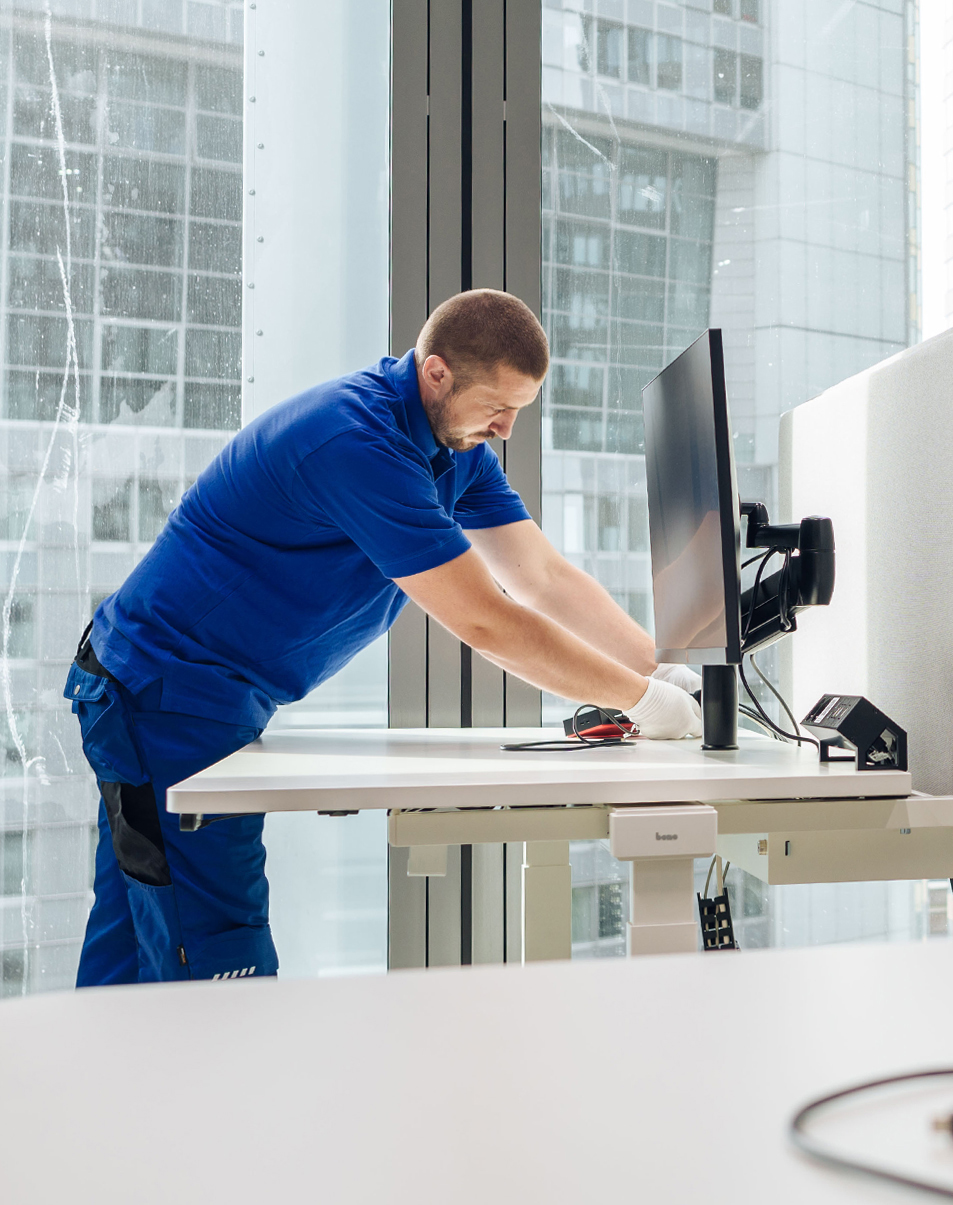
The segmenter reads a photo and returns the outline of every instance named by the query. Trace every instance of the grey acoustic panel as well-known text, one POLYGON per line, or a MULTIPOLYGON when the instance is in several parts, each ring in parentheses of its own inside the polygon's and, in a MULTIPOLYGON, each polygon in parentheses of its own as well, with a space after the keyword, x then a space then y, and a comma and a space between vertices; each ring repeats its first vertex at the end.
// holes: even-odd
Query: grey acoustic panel
POLYGON ((408 603, 389 633, 388 670, 388 722, 390 727, 401 728, 425 727, 427 723, 427 617, 414 603, 408 603))
POLYGON ((504 724, 504 673, 498 667, 487 661, 477 653, 472 653, 471 686, 472 727, 498 727, 504 724))
POLYGON ((393 24, 391 150, 391 353, 399 356, 412 346, 428 314, 427 245, 428 142, 427 91, 428 45, 428 0, 393 0, 393 24))
POLYGON ((505 850, 504 881, 505 885, 505 962, 519 964, 522 960, 522 874, 523 844, 518 842, 506 843, 505 850))
POLYGON ((453 636, 435 620, 428 618, 428 711, 427 724, 431 727, 459 727, 461 723, 461 645, 459 640, 453 636))
POLYGON ((791 691, 799 719, 824 692, 862 694, 907 730, 914 788, 932 793, 953 793, 953 557, 949 552, 953 527, 953 330, 904 352, 836 386, 781 418, 780 495, 784 517, 792 522, 812 513, 832 517, 837 549, 837 578, 831 606, 805 612, 783 651, 784 681, 791 691))
POLYGON ((448 848, 447 875, 442 877, 432 876, 425 879, 429 895, 428 918, 428 958, 427 965, 431 967, 461 965, 461 914, 460 883, 461 861, 459 845, 448 848))
POLYGON ((504 285, 505 213, 504 142, 504 0, 479 0, 472 7, 472 115, 471 138, 472 173, 471 194, 471 287, 502 289, 504 285))
POLYGON ((542 7, 538 0, 506 0, 506 289, 520 297, 539 315, 541 307, 541 266, 540 251, 541 229, 541 33, 542 7))
MULTIPOLYGON (((506 141, 505 288, 525 301, 538 316, 541 312, 541 39, 542 7, 537 0, 506 0, 506 141)), ((541 398, 521 416, 506 447, 504 466, 508 477, 537 523, 541 523, 541 398)), ((508 675, 505 688, 505 721, 508 726, 539 725, 541 715, 541 692, 508 675)))
POLYGON ((541 695, 538 689, 509 674, 505 678, 505 724, 509 727, 538 727, 541 722, 541 695))
POLYGON ((499 844, 472 845, 472 964, 500 963, 504 961, 504 925, 503 846, 499 844))
POLYGON ((430 7, 430 88, 429 297, 430 311, 461 290, 462 244, 461 201, 462 179, 462 0, 432 0, 430 7))
POLYGON ((388 847, 388 970, 422 967, 426 965, 426 878, 407 876, 409 848, 388 847))

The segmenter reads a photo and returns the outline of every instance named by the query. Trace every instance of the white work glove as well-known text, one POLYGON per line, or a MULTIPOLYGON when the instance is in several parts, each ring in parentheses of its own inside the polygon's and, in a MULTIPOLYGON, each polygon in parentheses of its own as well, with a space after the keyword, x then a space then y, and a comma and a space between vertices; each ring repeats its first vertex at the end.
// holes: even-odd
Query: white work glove
POLYGON ((702 680, 701 676, 684 664, 660 664, 650 677, 673 684, 690 694, 694 694, 702 688, 702 680))
POLYGON ((627 714, 638 726, 641 735, 650 739, 680 739, 684 737, 697 737, 702 735, 701 711, 699 705, 688 693, 676 686, 653 677, 648 678, 648 689, 636 705, 627 709, 627 714))

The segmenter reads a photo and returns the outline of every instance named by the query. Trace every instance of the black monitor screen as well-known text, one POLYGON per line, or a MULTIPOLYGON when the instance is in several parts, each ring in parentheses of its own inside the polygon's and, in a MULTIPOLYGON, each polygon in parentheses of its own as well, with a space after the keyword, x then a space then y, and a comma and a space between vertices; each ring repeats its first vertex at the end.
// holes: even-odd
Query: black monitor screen
POLYGON ((657 655, 659 660, 708 664, 732 664, 740 661, 740 524, 725 384, 721 331, 708 330, 642 390, 657 655))

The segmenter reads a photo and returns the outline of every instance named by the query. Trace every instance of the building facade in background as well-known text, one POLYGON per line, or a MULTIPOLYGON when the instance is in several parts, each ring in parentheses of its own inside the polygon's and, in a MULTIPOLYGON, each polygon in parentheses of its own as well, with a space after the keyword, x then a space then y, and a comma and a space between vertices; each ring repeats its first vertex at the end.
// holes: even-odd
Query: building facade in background
POLYGON ((836 6, 768 0, 599 1, 595 6, 548 0, 543 11, 544 320, 552 341, 553 365, 545 395, 543 491, 546 530, 565 552, 599 577, 637 619, 652 621, 642 460, 641 387, 710 324, 724 331, 735 452, 742 492, 771 503, 775 497, 779 414, 919 339, 918 254, 914 5, 904 0, 836 6))
MULTIPOLYGON (((919 339, 919 190, 917 148, 917 12, 914 0, 864 0, 842 5, 780 0, 545 0, 543 11, 543 306, 554 362, 544 393, 543 510, 545 531, 572 561, 596 576, 636 620, 653 627, 640 391, 643 385, 708 326, 722 327, 735 454, 742 497, 776 506, 779 414, 919 339)), ((574 850, 577 952, 619 952, 628 894, 616 884, 625 870, 582 845, 574 850)), ((922 923, 911 884, 840 886, 829 898, 845 915, 826 927, 842 936, 905 931, 922 923)), ((753 880, 744 887, 739 927, 757 944, 784 944, 788 928, 780 892, 762 892, 753 880)), ((566 705, 550 699, 545 711, 555 719, 566 705)), ((810 940, 793 921, 790 941, 810 940)))
POLYGON ((98 602, 121 582, 152 543, 177 499, 240 424, 242 9, 236 4, 135 0, 54 2, 51 19, 38 1, 0 9, 0 68, 2 83, 0 230, 0 562, 2 576, 0 790, 0 994, 71 985, 89 905, 97 796, 62 689, 76 643, 98 602))

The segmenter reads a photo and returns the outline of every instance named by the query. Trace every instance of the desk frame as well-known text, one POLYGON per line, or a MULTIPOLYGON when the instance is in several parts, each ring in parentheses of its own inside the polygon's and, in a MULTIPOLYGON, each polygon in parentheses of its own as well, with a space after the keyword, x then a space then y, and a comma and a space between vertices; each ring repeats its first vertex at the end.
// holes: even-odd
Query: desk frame
MULTIPOLYGON (((662 948, 685 949, 692 923, 691 859, 719 852, 770 883, 932 877, 953 875, 953 800, 909 795, 910 775, 896 771, 860 774, 848 766, 820 766, 810 752, 745 734, 736 753, 705 753, 693 742, 640 742, 638 750, 606 750, 594 755, 501 753, 502 740, 525 742, 553 734, 539 730, 429 730, 276 732, 168 791, 168 808, 181 814, 301 810, 344 815, 368 808, 390 811, 391 967, 568 957, 571 951, 571 882, 569 841, 607 838, 615 815, 657 812, 662 830, 662 811, 718 814, 720 835, 690 849, 682 841, 679 857, 664 865, 677 847, 660 845, 616 855, 645 862, 645 873, 633 875, 632 918, 637 923, 640 909, 656 923, 681 926, 681 943, 662 948), (664 895, 681 902, 667 919, 657 905, 664 895)), ((641 952, 656 949, 642 941, 641 952)))

